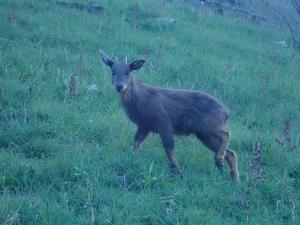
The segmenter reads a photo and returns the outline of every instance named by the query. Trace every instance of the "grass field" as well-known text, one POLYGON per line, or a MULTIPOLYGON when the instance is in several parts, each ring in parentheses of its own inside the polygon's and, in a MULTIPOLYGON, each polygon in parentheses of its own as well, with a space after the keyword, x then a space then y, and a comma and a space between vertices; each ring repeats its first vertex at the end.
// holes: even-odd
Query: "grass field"
POLYGON ((0 2, 0 213, 0 224, 21 225, 62 224, 66 225, 87 224, 152 225, 243 224, 300 224, 300 150, 299 145, 300 121, 300 50, 277 46, 274 42, 289 41, 288 33, 271 28, 254 26, 238 19, 215 16, 209 12, 200 12, 190 5, 176 1, 171 2, 155 0, 96 1, 106 9, 104 13, 97 15, 48 0, 9 0, 0 2), (230 181, 228 165, 222 176, 214 166, 212 153, 203 146, 193 137, 176 138, 176 152, 178 161, 183 171, 182 179, 170 176, 167 159, 159 139, 156 135, 152 135, 145 141, 138 154, 132 154, 131 145, 136 128, 127 118, 119 103, 118 95, 111 84, 110 71, 100 60, 99 53, 100 48, 118 59, 127 56, 129 60, 140 58, 148 60, 145 66, 134 74, 142 82, 163 87, 183 88, 207 91, 221 100, 232 110, 229 125, 232 135, 230 146, 238 155, 241 182, 236 184, 230 181))

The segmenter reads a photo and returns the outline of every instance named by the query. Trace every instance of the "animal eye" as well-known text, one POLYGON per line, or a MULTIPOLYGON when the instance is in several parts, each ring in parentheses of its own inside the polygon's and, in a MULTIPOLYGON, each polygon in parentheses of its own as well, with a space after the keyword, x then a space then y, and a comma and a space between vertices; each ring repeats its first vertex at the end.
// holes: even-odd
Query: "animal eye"
POLYGON ((117 73, 112 73, 112 76, 115 76, 116 74, 117 73))

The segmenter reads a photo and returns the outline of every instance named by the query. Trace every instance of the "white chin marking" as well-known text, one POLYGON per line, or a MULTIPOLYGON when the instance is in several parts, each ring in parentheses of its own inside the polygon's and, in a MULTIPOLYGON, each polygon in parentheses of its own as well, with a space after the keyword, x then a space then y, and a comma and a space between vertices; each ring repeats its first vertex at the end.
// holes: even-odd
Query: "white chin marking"
POLYGON ((126 87, 125 85, 121 91, 121 93, 125 91, 127 89, 127 85, 126 87))

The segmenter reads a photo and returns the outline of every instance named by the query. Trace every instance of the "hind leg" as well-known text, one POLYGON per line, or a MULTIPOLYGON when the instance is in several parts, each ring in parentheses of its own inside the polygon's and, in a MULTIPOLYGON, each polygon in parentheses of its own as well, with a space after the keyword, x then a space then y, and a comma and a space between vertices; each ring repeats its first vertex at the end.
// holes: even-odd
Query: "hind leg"
POLYGON ((215 156, 214 155, 215 163, 216 167, 222 172, 223 166, 221 165, 223 165, 222 161, 218 160, 217 156, 216 158, 219 149, 222 143, 220 138, 218 138, 218 136, 211 134, 207 135, 209 134, 203 135, 198 133, 197 135, 196 133, 197 138, 207 147, 214 152, 215 156))
POLYGON ((239 181, 239 175, 237 163, 237 158, 236 153, 232 150, 228 148, 227 147, 226 152, 225 158, 228 163, 230 167, 230 170, 231 178, 236 181, 239 181))
MULTIPOLYGON (((225 160, 228 151, 227 150, 226 151, 229 140, 230 135, 229 132, 223 131, 223 130, 216 133, 202 135, 204 134, 196 134, 197 138, 200 139, 203 144, 215 153, 215 154, 214 158, 216 167, 221 171, 219 172, 223 172, 224 162, 224 158, 225 160)), ((233 154, 228 153, 231 154, 226 159, 229 164, 229 160, 230 158, 230 162, 234 163, 234 158, 233 154)), ((232 163, 232 165, 234 169, 234 165, 232 163)))

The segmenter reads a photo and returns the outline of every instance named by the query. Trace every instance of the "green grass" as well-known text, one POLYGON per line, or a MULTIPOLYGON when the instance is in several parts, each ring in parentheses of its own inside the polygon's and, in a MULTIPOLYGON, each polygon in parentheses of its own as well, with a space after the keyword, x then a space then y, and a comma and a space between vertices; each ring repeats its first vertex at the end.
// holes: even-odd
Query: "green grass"
POLYGON ((155 0, 98 1, 106 10, 105 14, 100 16, 61 6, 52 1, 0 1, 0 90, 0 224, 115 224, 126 225, 141 224, 145 225, 172 224, 190 225, 201 224, 299 224, 300 194, 299 104, 300 100, 300 53, 298 49, 276 47, 273 42, 288 39, 288 34, 268 27, 257 27, 242 21, 199 12, 187 4, 155 0), (131 145, 136 126, 128 120, 120 105, 118 96, 111 84, 109 70, 99 59, 99 49, 119 58, 126 56, 130 59, 143 58, 147 60, 147 65, 135 74, 137 79, 150 84, 165 87, 205 90, 220 99, 232 110, 229 125, 232 135, 231 146, 238 153, 241 182, 237 184, 230 182, 228 167, 222 176, 213 165, 213 155, 194 138, 176 138, 176 154, 183 171, 183 178, 174 178, 170 176, 166 157, 158 137, 153 134, 146 140, 138 154, 132 155, 131 145), (71 74, 75 74, 76 86, 76 96, 68 96, 68 85, 71 74), (165 25, 157 22, 161 18, 176 18, 177 24, 165 25), (261 158, 255 160, 255 142, 261 143, 261 158), (89 91, 88 86, 97 84, 98 90, 89 91), (261 170, 265 179, 258 179, 261 170))

